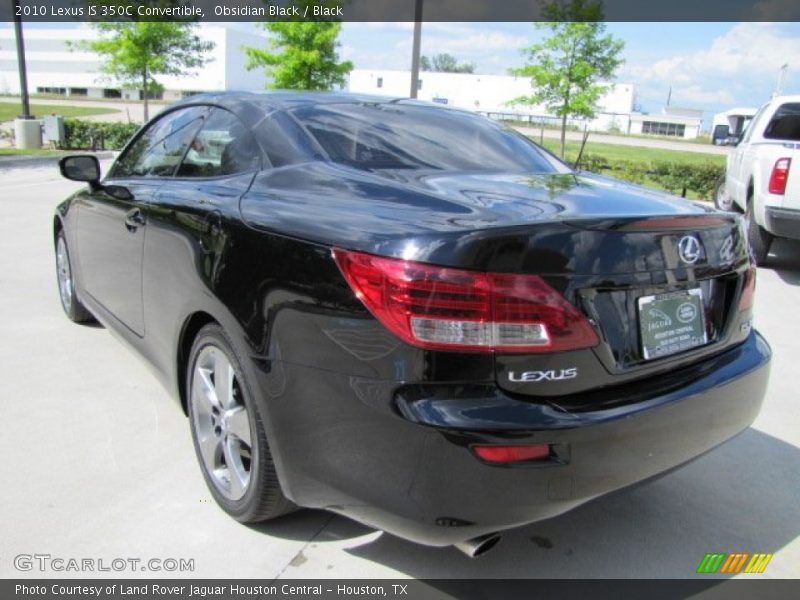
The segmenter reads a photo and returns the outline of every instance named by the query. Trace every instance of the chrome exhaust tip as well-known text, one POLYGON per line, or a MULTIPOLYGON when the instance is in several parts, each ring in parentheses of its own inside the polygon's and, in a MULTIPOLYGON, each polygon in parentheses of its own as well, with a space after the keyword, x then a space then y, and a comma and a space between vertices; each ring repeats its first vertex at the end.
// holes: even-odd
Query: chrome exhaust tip
POLYGON ((471 558, 476 558, 486 553, 496 546, 502 537, 499 533, 495 532, 473 538, 469 540, 455 544, 453 546, 471 558))

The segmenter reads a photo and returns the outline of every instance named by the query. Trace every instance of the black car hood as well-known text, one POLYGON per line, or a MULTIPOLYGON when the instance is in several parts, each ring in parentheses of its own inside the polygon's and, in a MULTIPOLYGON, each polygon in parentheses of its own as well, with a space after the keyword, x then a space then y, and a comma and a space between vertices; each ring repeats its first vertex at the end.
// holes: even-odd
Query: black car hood
POLYGON ((500 246, 535 243, 541 247, 552 245, 562 254, 566 244, 576 243, 575 231, 606 227, 610 224, 665 216, 691 219, 709 211, 689 201, 593 174, 539 174, 394 171, 375 174, 320 161, 259 173, 241 203, 242 218, 251 226, 331 246, 454 265, 486 266, 497 261, 481 258, 485 254, 496 255, 500 246))

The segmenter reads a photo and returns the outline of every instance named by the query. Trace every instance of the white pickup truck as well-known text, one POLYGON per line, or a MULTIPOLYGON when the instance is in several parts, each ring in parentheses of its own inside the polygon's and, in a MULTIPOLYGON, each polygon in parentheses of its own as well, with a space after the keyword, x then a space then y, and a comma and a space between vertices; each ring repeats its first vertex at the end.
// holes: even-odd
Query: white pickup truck
POLYGON ((715 202, 717 207, 723 210, 741 210, 745 215, 749 242, 756 262, 763 265, 767 257, 774 237, 800 239, 800 96, 780 96, 773 99, 760 108, 744 132, 733 152, 728 156, 725 177, 718 182, 715 192, 715 202))

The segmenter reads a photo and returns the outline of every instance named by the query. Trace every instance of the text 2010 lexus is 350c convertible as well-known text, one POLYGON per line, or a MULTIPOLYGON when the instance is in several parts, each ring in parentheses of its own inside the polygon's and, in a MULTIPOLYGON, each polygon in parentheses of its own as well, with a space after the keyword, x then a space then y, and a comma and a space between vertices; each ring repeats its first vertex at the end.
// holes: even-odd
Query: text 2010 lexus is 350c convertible
POLYGON ((96 159, 87 155, 61 159, 63 176, 89 184, 58 206, 52 226, 62 307, 74 322, 95 318, 144 356, 186 411, 201 471, 215 500, 234 518, 249 523, 274 518, 298 506, 328 509, 401 537, 432 546, 457 545, 472 555, 488 550, 500 531, 563 513, 595 497, 667 472, 748 428, 760 409, 769 373, 770 347, 751 325, 755 275, 739 216, 570 168, 520 134, 472 113, 409 100, 326 93, 203 94, 173 105, 138 131, 102 179, 96 159))

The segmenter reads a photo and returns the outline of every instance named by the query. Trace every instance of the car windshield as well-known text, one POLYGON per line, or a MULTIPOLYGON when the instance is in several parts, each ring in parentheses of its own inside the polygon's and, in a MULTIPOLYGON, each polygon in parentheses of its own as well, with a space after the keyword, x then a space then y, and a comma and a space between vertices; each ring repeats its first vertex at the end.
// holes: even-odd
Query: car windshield
POLYGON ((425 169, 469 171, 500 171, 546 173, 568 173, 570 169, 523 136, 482 117, 465 112, 420 105, 387 102, 381 103, 337 104, 299 108, 292 113, 313 137, 332 161, 365 170, 425 169))

